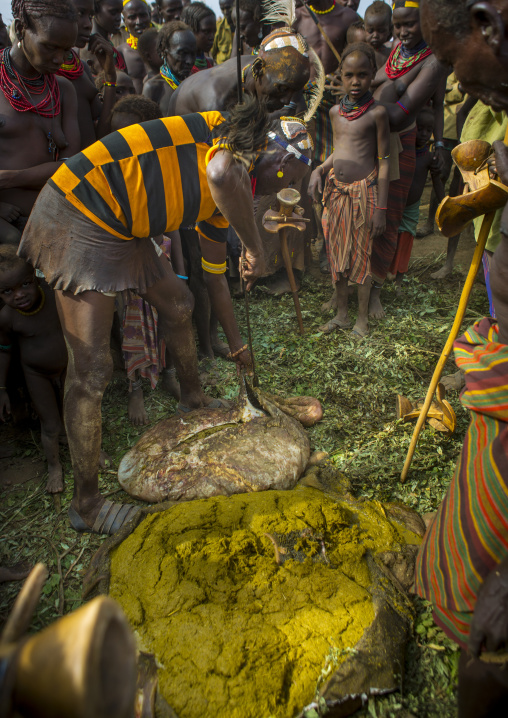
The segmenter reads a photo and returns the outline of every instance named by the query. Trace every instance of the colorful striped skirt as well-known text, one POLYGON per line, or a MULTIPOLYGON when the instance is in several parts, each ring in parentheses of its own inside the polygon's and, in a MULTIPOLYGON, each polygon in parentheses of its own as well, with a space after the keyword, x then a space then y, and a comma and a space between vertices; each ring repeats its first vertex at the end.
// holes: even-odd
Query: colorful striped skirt
POLYGON ((371 259, 372 275, 375 281, 383 282, 386 278, 396 252, 399 230, 407 199, 413 178, 416 161, 415 147, 416 133, 416 126, 411 129, 400 134, 400 138, 402 146, 402 151, 399 156, 399 169, 400 179, 390 182, 387 206, 386 221, 386 229, 384 234, 374 240, 371 259))
POLYGON ((370 258, 372 246, 371 225, 377 198, 377 168, 365 179, 351 183, 340 182, 336 179, 333 168, 329 173, 326 180, 323 196, 324 207, 322 219, 323 230, 332 278, 334 284, 341 274, 357 284, 363 284, 371 275, 371 265, 370 258))
POLYGON ((508 556, 508 345, 498 343, 497 324, 491 318, 484 318, 469 329, 454 345, 457 366, 465 372, 466 385, 461 398, 462 405, 471 410, 471 419, 453 479, 443 502, 427 533, 417 558, 416 571, 416 592, 434 604, 435 619, 445 632, 462 647, 466 649, 478 592, 489 573, 508 556))

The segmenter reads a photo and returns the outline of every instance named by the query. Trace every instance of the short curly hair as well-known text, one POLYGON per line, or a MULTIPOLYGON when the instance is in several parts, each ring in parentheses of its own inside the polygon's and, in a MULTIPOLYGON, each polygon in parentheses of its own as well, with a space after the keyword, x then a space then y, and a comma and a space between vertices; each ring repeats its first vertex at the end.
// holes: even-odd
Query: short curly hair
POLYGON ((158 104, 148 98, 141 95, 127 95, 118 101, 113 108, 112 113, 131 113, 137 116, 140 122, 144 122, 162 118, 162 113, 158 104))
POLYGON ((385 15, 387 20, 389 24, 391 24, 392 18, 392 10, 389 4, 383 0, 374 0, 374 2, 366 8, 364 15, 365 19, 368 16, 376 16, 385 15))
POLYGON ((214 11, 204 3, 199 1, 195 1, 184 7, 181 16, 181 21, 187 24, 196 35, 200 30, 200 23, 206 18, 210 16, 217 17, 214 11))
POLYGON ((342 54, 340 69, 342 70, 344 63, 345 59, 350 55, 356 52, 364 54, 368 59, 370 63, 375 74, 377 71, 377 67, 375 53, 372 47, 368 44, 364 42, 359 42, 348 45, 342 54))
POLYGON ((172 36, 177 32, 182 32, 187 31, 192 32, 192 29, 185 23, 179 20, 173 20, 163 25, 158 35, 157 46, 157 52, 162 59, 169 48, 172 36))

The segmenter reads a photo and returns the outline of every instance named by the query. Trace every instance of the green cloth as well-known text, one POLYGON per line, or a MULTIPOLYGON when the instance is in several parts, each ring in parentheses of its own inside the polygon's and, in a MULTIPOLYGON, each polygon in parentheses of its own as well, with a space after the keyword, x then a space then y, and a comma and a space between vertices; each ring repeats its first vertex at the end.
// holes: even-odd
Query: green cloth
POLYGON ((402 217, 398 232, 400 233, 404 231, 409 232, 414 238, 416 235, 416 229, 419 218, 420 199, 411 205, 406 206, 402 217))
MULTIPOLYGON (((497 140, 504 140, 505 135, 508 124, 508 117, 504 112, 496 113, 488 106, 478 101, 469 114, 464 125, 461 136, 461 142, 465 142, 469 140, 478 139, 485 140, 491 144, 497 140)), ((496 213, 486 244, 486 249, 491 252, 495 251, 501 239, 500 229, 501 217, 503 209, 499 209, 496 213)), ((474 228, 475 238, 477 241, 483 219, 483 215, 474 219, 474 228)))
POLYGON ((233 38, 232 31, 225 17, 218 21, 214 41, 211 52, 211 55, 218 65, 231 58, 233 38))

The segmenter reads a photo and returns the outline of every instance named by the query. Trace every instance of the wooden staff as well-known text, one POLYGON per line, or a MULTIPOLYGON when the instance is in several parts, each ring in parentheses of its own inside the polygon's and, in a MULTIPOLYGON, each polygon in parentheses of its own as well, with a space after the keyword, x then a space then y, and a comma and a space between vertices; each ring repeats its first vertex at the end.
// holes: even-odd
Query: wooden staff
POLYGON ((293 272, 292 265, 287 242, 286 232, 286 228, 282 227, 279 231, 281 246, 281 250, 285 266, 288 276, 299 327, 300 334, 304 335, 304 329, 298 292, 293 272))
POLYGON ((329 38, 327 34, 323 28, 316 14, 310 7, 306 1, 304 0, 304 4, 310 16, 313 20, 322 36, 330 49, 336 58, 340 67, 341 57, 337 50, 329 38))
MULTIPOLYGON (((476 248, 468 274, 465 282, 452 328, 431 380, 424 404, 413 433, 403 469, 401 475, 401 483, 405 481, 409 470, 421 429, 424 423, 445 364, 450 354, 465 314, 469 298, 476 275, 480 265, 490 230, 495 216, 495 211, 484 216, 481 227, 476 248)), ((508 127, 504 139, 504 144, 508 145, 508 127)))
POLYGON ((477 274, 495 213, 491 213, 484 216, 475 251, 467 277, 463 288, 454 322, 446 343, 436 367, 428 389, 425 401, 415 427, 401 475, 402 484, 407 476, 422 426, 425 422, 431 403, 445 364, 449 357, 463 320, 474 281, 477 274))

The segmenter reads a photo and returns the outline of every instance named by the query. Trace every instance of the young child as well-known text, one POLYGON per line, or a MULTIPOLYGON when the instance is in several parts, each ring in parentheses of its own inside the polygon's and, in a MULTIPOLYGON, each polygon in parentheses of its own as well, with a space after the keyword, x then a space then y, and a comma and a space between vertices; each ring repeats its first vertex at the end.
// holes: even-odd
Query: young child
POLYGON ((368 307, 371 284, 370 257, 373 239, 383 234, 386 224, 386 212, 388 192, 389 152, 389 123, 386 109, 374 101, 369 89, 376 71, 374 51, 368 44, 361 43, 347 47, 342 56, 341 79, 346 95, 329 111, 333 127, 334 151, 313 173, 309 185, 309 194, 313 197, 322 190, 323 177, 326 177, 323 199, 323 228, 337 300, 337 315, 319 329, 325 333, 350 326, 348 315, 348 282, 357 283, 359 307, 357 320, 353 330, 354 336, 365 337, 368 332, 368 307))
POLYGON ((434 189, 439 202, 444 198, 445 192, 437 158, 429 149, 429 143, 434 127, 434 113, 432 109, 426 106, 417 114, 416 121, 417 126, 416 143, 416 167, 403 216, 399 229, 397 248, 393 261, 388 274, 388 278, 395 279, 396 288, 399 292, 405 272, 407 272, 418 221, 420 203, 429 170, 431 174, 434 189))
POLYGON ((63 432, 61 413, 64 383, 67 364, 67 351, 57 312, 54 293, 44 282, 36 278, 34 268, 16 255, 16 247, 3 244, 0 248, 0 297, 5 304, 0 311, 0 417, 4 422, 10 413, 10 402, 6 387, 13 345, 17 343, 21 363, 30 397, 41 422, 41 439, 48 466, 48 481, 45 490, 55 495, 63 491, 63 473, 59 458, 59 437, 63 432))
POLYGON ((364 23, 362 19, 351 24, 348 28, 346 35, 346 45, 354 44, 360 42, 366 42, 366 35, 364 23))
POLYGON ((385 43, 389 41, 392 35, 392 11, 390 5, 382 0, 376 0, 366 9, 364 22, 365 28, 366 42, 374 49, 377 69, 384 66, 391 51, 391 47, 387 47, 385 43))

